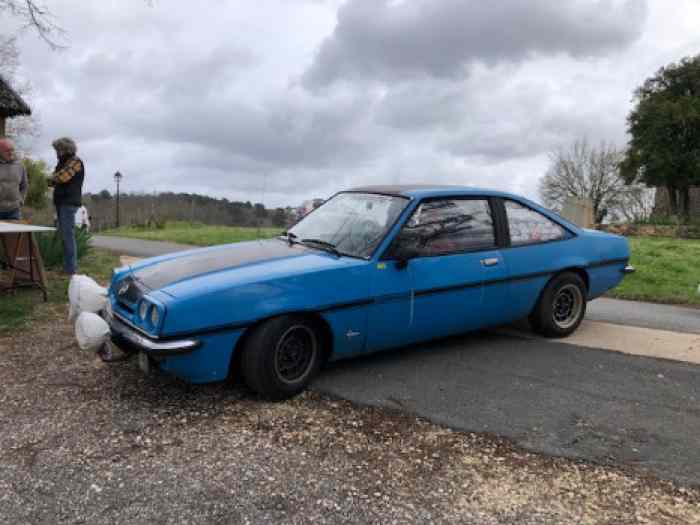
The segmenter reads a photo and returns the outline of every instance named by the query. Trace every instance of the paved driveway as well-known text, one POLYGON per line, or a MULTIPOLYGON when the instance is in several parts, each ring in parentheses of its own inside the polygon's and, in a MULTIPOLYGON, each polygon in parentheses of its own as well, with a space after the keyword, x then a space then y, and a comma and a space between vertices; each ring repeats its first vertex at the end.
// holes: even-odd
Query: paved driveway
POLYGON ((586 318, 593 320, 635 326, 674 331, 700 334, 700 308, 692 308, 669 305, 663 305, 632 301, 627 301, 604 298, 593 300, 589 305, 586 318))
POLYGON ((634 465, 648 470, 661 477, 700 485, 700 449, 697 444, 700 433, 700 367, 684 363, 629 355, 495 333, 479 333, 473 335, 335 364, 321 374, 314 386, 318 390, 365 404, 402 409, 457 429, 492 433, 510 438, 522 447, 547 454, 634 465))
POLYGON ((191 249, 193 246, 161 241, 151 241, 121 237, 105 236, 94 235, 91 240, 92 247, 108 250, 123 255, 127 255, 137 257, 151 257, 191 249))

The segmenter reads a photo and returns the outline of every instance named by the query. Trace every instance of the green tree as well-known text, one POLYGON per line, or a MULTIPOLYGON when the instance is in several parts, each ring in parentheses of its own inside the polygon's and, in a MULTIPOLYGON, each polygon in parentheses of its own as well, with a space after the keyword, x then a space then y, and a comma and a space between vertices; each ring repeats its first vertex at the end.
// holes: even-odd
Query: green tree
POLYGON ((47 180, 49 174, 46 164, 40 160, 35 160, 26 158, 22 161, 26 170, 28 178, 28 190, 25 205, 35 209, 45 209, 48 203, 47 194, 48 187, 47 180))
POLYGON ((254 206, 254 213, 257 218, 266 218, 267 214, 267 211, 263 203, 256 203, 254 206))
POLYGON ((628 150, 621 165, 622 174, 627 183, 642 182, 650 186, 665 187, 668 191, 672 214, 689 217, 690 211, 689 187, 700 183, 700 55, 683 59, 678 63, 672 63, 662 68, 635 91, 636 105, 628 117, 628 131, 631 137, 628 150))
POLYGON ((272 222, 274 226, 278 227, 282 227, 286 225, 287 221, 287 216, 286 212, 284 208, 276 208, 273 215, 272 222))

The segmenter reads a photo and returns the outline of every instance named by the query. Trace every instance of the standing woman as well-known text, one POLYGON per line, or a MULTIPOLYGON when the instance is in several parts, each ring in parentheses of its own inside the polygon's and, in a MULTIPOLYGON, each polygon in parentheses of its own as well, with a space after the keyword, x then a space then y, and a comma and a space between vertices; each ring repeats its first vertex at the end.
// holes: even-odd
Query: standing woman
POLYGON ((71 275, 77 272, 77 252, 75 236, 75 214, 82 204, 82 188, 85 172, 84 165, 81 159, 76 156, 77 150, 76 144, 71 138, 63 137, 55 140, 52 144, 56 152, 58 163, 48 184, 54 187, 53 199, 56 209, 59 230, 63 241, 64 253, 64 273, 71 275))

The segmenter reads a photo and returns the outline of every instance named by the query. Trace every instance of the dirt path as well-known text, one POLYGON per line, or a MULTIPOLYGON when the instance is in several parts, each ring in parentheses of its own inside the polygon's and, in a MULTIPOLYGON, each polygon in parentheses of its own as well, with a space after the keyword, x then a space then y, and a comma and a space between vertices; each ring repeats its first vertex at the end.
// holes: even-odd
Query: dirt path
POLYGON ((224 385, 193 387, 163 377, 143 378, 133 362, 107 368, 76 348, 68 324, 58 319, 37 325, 21 337, 0 339, 0 522, 5 523, 313 523, 700 523, 700 490, 679 487, 628 471, 524 453, 503 440, 475 434, 455 432, 397 412, 359 407, 311 393, 286 403, 272 404, 257 400, 243 388, 224 385))

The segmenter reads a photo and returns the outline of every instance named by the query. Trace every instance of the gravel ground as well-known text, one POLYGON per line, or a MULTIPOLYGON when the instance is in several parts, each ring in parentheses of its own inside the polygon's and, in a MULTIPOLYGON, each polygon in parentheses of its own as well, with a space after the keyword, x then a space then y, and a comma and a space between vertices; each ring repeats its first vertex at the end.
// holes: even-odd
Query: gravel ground
POLYGON ((680 487, 629 471, 527 453, 496 437, 456 432, 401 413, 362 407, 309 392, 289 402, 274 404, 260 401, 242 387, 223 384, 193 387, 163 376, 144 378, 133 361, 107 366, 76 348, 62 308, 56 308, 54 321, 35 324, 24 335, 0 339, 0 523, 473 523, 477 524, 602 523, 700 523, 700 489, 680 487))

